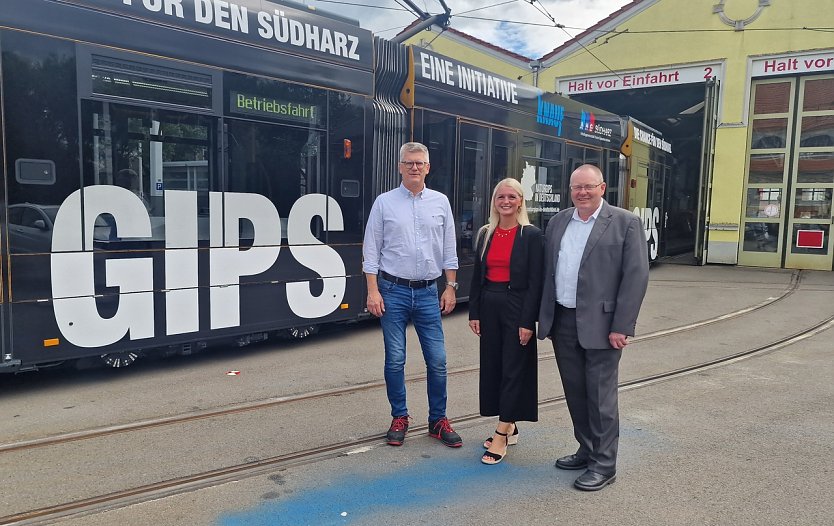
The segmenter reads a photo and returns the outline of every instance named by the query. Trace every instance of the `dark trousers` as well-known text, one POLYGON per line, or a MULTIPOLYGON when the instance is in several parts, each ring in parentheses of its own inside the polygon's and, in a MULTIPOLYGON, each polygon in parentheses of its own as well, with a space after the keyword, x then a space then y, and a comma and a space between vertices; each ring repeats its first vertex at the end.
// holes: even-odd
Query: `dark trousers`
POLYGON ((498 416, 502 422, 537 421, 538 402, 537 398, 538 362, 535 334, 523 347, 519 340, 519 314, 521 310, 524 291, 509 290, 506 285, 486 282, 481 291, 480 328, 480 413, 484 416, 498 416))
POLYGON ((584 349, 578 342, 575 309, 569 309, 556 305, 556 321, 553 333, 553 345, 569 411, 574 428, 574 435, 579 444, 576 454, 580 457, 588 459, 588 470, 605 475, 615 474, 619 432, 618 395, 618 365, 623 351, 615 349, 584 349))

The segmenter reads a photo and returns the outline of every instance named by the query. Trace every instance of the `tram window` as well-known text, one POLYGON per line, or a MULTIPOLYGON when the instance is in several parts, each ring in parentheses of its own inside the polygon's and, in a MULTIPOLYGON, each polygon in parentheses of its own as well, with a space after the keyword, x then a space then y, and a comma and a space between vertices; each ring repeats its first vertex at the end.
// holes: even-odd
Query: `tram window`
MULTIPOLYGON (((214 158, 215 120, 205 116, 102 102, 82 101, 82 118, 84 177, 84 185, 116 185, 127 189, 134 193, 147 210, 153 230, 151 241, 162 242, 165 232, 164 190, 198 191, 198 239, 208 241, 208 192, 220 189, 214 158)), ((110 228, 109 234, 98 234, 109 242, 120 241, 111 216, 104 219, 110 228)), ((121 245, 111 245, 115 248, 125 248, 121 245)))
POLYGON ((585 148, 585 157, 584 164, 590 164, 598 167, 602 167, 601 160, 601 151, 592 149, 585 148))
MULTIPOLYGON (((326 121, 326 112, 328 103, 326 90, 251 76, 226 72, 224 76, 225 113, 243 118, 281 122, 292 125, 322 127, 326 121)), ((350 96, 345 94, 330 101, 332 105, 350 104, 350 96)), ((335 107, 331 112, 338 112, 335 107)))
MULTIPOLYGON (((18 204, 48 209, 58 206, 73 192, 80 187, 78 154, 79 150, 75 47, 73 43, 15 31, 0 31, 0 48, 2 52, 0 77, 3 93, 3 129, 5 140, 5 153, 9 175, 5 182, 7 204, 11 206, 18 204)), ((9 253, 33 252, 30 242, 34 239, 23 232, 10 230, 8 238, 9 253)), ((51 231, 37 231, 38 252, 49 252, 51 245, 51 231)), ((30 275, 35 276, 40 269, 32 270, 35 262, 26 262, 17 268, 29 265, 30 275)), ((40 292, 32 294, 42 297, 40 292)))
POLYGON ((562 156, 562 143, 524 136, 522 144, 522 168, 521 185, 528 196, 527 205, 528 214, 532 223, 543 228, 552 216, 559 212, 564 206, 571 206, 565 190, 567 184, 565 180, 564 163, 560 160, 562 156))
POLYGON ((212 100, 211 77, 208 75, 160 66, 103 56, 93 55, 91 79, 93 93, 138 100, 159 102, 198 108, 212 108, 212 100))
POLYGON ((487 169, 486 144, 486 129, 475 127, 472 131, 478 140, 462 140, 461 147, 460 189, 459 197, 460 201, 460 214, 457 220, 460 226, 460 251, 459 256, 461 264, 470 264, 474 262, 474 252, 476 241, 473 234, 486 222, 482 209, 482 203, 489 200, 491 190, 482 189, 483 182, 482 178, 487 169))
POLYGON ((606 193, 605 198, 608 203, 615 206, 621 206, 619 198, 620 192, 620 185, 621 179, 619 154, 611 152, 606 154, 608 160, 606 165, 607 167, 604 171, 604 175, 606 182, 606 193))
POLYGON ((456 118, 426 111, 424 113, 425 119, 423 127, 423 136, 422 140, 429 150, 430 162, 430 171, 426 181, 428 187, 445 194, 452 202, 452 193, 454 177, 456 134, 456 118))
POLYGON ((516 143, 516 135, 506 132, 497 130, 493 130, 492 135, 492 140, 491 179, 489 187, 494 188, 498 181, 509 177, 518 178, 516 169, 517 167, 516 152, 517 148, 516 143))
MULTIPOLYGON (((326 189, 324 163, 325 133, 315 130, 232 119, 227 119, 228 164, 228 189, 232 192, 253 193, 263 195, 273 203, 282 221, 282 237, 286 240, 286 223, 291 209, 300 196, 315 193, 324 193, 326 189)), ((319 219, 314 221, 313 232, 319 239, 323 239, 323 225, 319 219)), ((247 230, 242 226, 241 243, 247 236, 247 230)))

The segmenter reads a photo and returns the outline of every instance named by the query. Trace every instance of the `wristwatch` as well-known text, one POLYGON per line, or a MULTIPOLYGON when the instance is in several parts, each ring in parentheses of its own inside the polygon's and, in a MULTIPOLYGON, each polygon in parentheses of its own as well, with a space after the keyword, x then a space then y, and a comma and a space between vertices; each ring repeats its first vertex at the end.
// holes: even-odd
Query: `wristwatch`
POLYGON ((459 288, 459 283, 455 281, 448 281, 447 280, 446 285, 452 287, 456 292, 459 288))

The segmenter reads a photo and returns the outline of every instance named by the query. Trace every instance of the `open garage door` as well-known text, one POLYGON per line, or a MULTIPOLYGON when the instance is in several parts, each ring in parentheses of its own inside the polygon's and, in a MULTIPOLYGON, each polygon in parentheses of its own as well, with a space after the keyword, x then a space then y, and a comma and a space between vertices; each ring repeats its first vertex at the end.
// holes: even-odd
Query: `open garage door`
POLYGON ((705 84, 704 109, 701 164, 699 183, 698 214, 696 224, 696 235, 693 255, 696 262, 701 265, 707 263, 706 251, 708 244, 708 229, 710 210, 712 179, 713 174, 716 127, 718 120, 718 97, 720 81, 716 79, 710 79, 705 84))
POLYGON ((572 94, 572 98, 623 116, 633 117, 662 133, 664 139, 672 143, 672 169, 665 183, 664 245, 658 259, 665 262, 691 264, 704 264, 707 237, 705 225, 707 224, 718 91, 718 80, 711 79, 706 82, 693 82, 668 86, 646 87, 622 90, 572 94))

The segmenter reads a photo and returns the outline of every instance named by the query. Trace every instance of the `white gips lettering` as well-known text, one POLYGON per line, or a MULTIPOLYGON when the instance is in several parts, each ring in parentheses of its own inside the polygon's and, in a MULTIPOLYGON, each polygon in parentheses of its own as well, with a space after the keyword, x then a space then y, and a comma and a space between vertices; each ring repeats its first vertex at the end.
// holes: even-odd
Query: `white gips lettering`
POLYGON ((115 222, 115 229, 119 237, 151 237, 151 221, 142 200, 127 189, 113 186, 90 186, 83 190, 83 225, 87 226, 82 247, 82 190, 75 191, 64 201, 56 217, 53 234, 51 262, 51 280, 54 312, 59 329, 67 340, 79 347, 100 347, 120 341, 128 332, 131 340, 154 337, 153 306, 153 264, 151 258, 108 259, 105 264, 106 286, 119 288, 118 310, 111 318, 102 318, 97 309, 93 264, 93 242, 96 219, 103 214, 111 214, 115 222))
POLYGON ((220 247, 210 249, 210 316, 212 329, 240 326, 240 298, 239 285, 240 277, 259 274, 269 269, 277 259, 280 250, 281 236, 280 217, 272 202, 262 195, 256 194, 226 193, 211 192, 209 196, 210 212, 224 210, 224 214, 210 213, 210 242, 212 247, 220 247), (239 249, 241 229, 246 228, 248 234, 248 228, 241 220, 248 220, 252 226, 251 234, 252 240, 251 247, 245 250, 239 249))
POLYGON ((650 261, 656 260, 659 249, 659 234, 658 230, 660 217, 660 213, 659 208, 646 208, 636 207, 632 212, 642 219, 645 238, 649 246, 649 251, 650 261))
MULTIPOLYGON (((99 185, 86 187, 71 194, 60 207, 54 226, 51 260, 51 275, 53 306, 58 327, 67 341, 79 347, 101 347, 115 343, 127 336, 132 340, 152 338, 162 329, 154 326, 154 260, 150 257, 121 257, 116 251, 104 262, 104 285, 119 288, 111 300, 119 303, 115 313, 106 319, 100 315, 96 298, 93 244, 97 221, 101 227, 100 215, 110 216, 111 239, 159 239, 160 218, 151 218, 143 201, 129 190, 117 186, 99 185)), ((260 194, 210 192, 209 198, 209 308, 211 330, 241 325, 240 300, 240 277, 262 274, 274 265, 281 249, 282 221, 273 203, 260 194)), ((314 218, 322 218, 325 230, 340 231, 344 229, 341 209, 334 199, 321 194, 310 194, 297 199, 288 216, 286 235, 294 260, 320 275, 324 285, 320 295, 313 296, 308 282, 292 282, 287 285, 287 300, 290 310, 301 318, 311 319, 331 314, 342 303, 346 288, 345 265, 337 252, 317 239, 310 229, 314 218)), ((199 218, 196 192, 165 190, 164 197, 165 334, 172 335, 199 331, 198 257, 199 218)))
POLYGON ((197 196, 196 192, 180 191, 164 191, 164 201, 166 213, 165 230, 165 244, 166 250, 165 265, 166 331, 168 335, 189 333, 199 331, 198 266, 198 248, 197 196))
POLYGON ((345 267, 341 258, 334 249, 321 243, 311 232, 311 221, 317 216, 326 221, 325 229, 329 231, 342 231, 344 227, 342 214, 337 202, 333 198, 320 194, 311 194, 299 198, 294 204, 288 221, 287 236, 292 255, 299 263, 316 272, 322 277, 324 288, 320 296, 312 296, 308 282, 292 282, 287 284, 287 297, 290 308, 297 316, 310 319, 325 316, 340 306, 346 288, 345 267))

